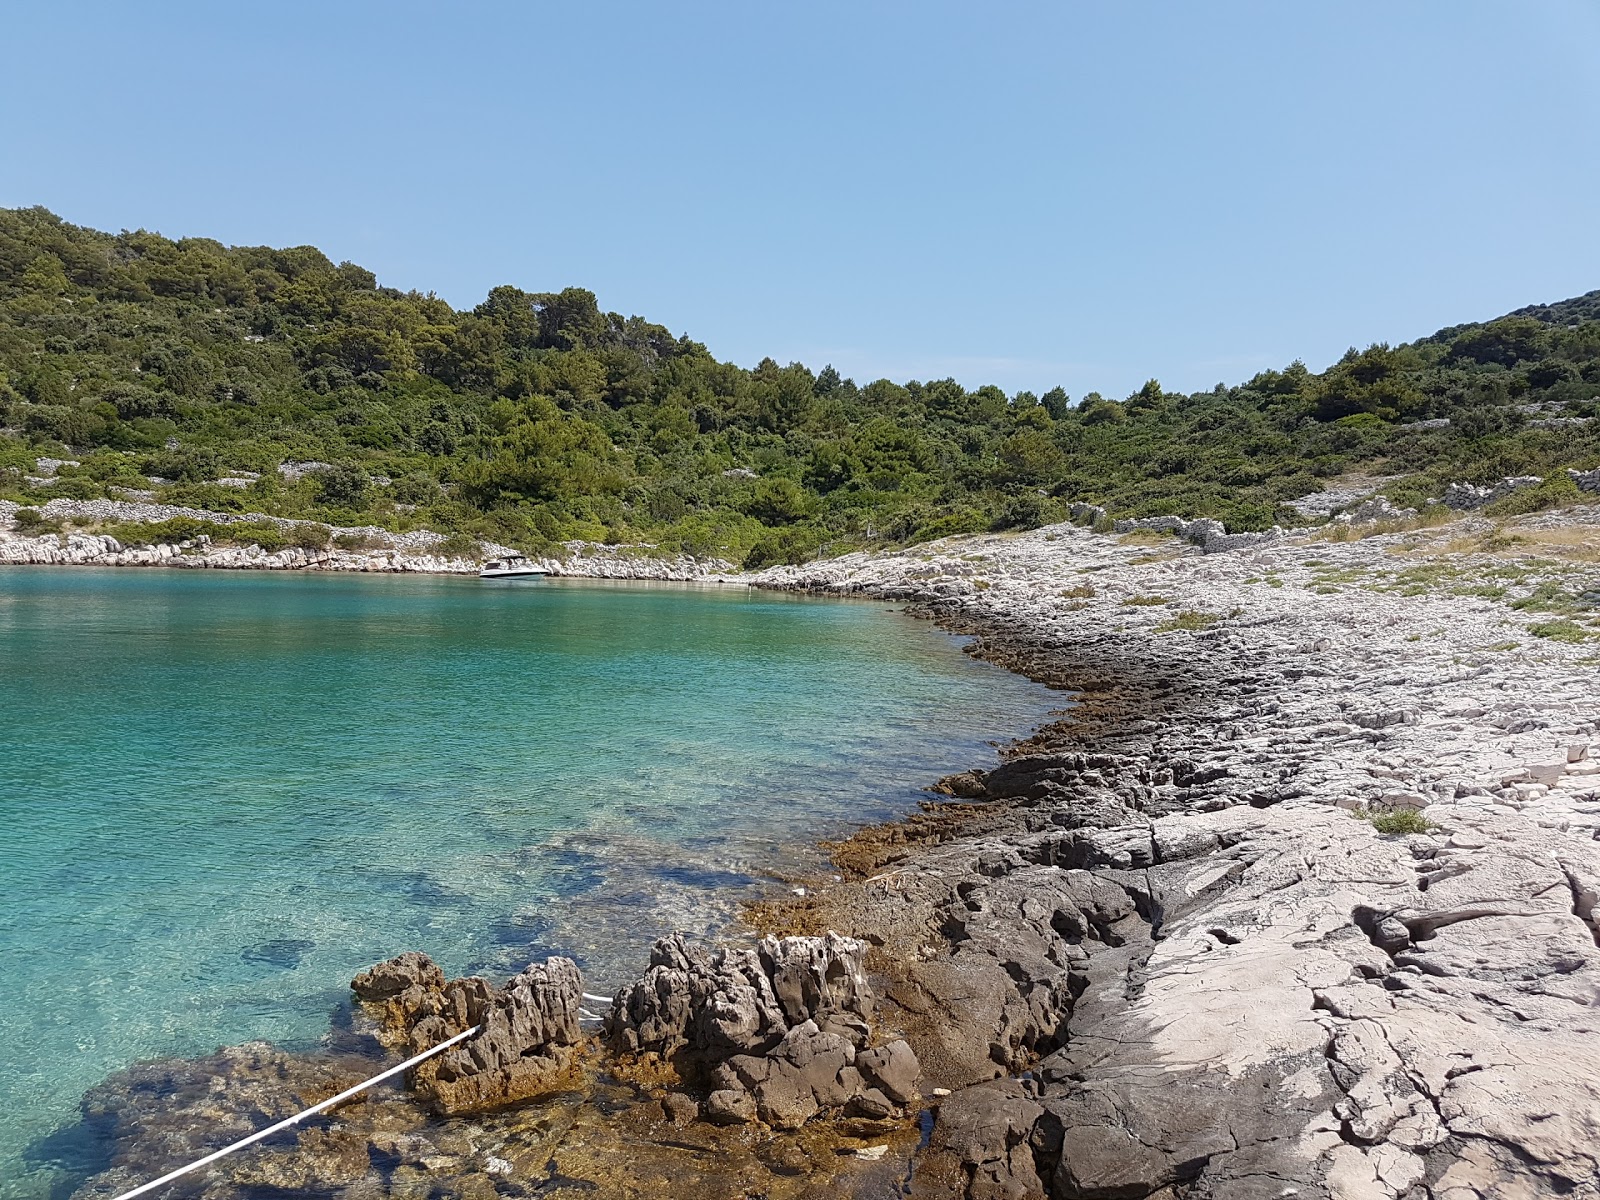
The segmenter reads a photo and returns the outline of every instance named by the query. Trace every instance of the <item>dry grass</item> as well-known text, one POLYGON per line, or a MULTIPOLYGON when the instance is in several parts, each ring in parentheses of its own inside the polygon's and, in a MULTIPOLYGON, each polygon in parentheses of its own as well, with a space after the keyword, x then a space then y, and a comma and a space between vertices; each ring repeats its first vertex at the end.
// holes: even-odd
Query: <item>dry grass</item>
POLYGON ((1582 562, 1600 562, 1600 528, 1592 526, 1575 526, 1555 529, 1525 529, 1518 532, 1517 537, 1563 559, 1582 562))
POLYGON ((1310 541, 1347 542, 1381 536, 1438 528, 1460 519, 1460 515, 1439 505, 1425 510, 1412 518, 1381 520, 1368 524, 1355 525, 1344 523, 1332 523, 1312 533, 1310 541))

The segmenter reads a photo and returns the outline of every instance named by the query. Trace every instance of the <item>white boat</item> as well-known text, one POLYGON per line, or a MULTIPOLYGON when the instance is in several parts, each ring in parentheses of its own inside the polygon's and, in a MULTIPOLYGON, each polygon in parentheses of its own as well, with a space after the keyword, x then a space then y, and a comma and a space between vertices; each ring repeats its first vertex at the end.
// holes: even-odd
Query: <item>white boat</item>
POLYGON ((543 577, 547 572, 520 554, 513 554, 488 561, 480 568, 479 578, 490 579, 532 577, 543 577))

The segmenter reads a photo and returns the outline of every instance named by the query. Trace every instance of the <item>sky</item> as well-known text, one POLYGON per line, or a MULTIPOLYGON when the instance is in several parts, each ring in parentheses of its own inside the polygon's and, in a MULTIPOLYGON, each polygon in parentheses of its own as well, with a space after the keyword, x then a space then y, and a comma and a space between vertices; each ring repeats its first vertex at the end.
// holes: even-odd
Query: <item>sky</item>
POLYGON ((1195 391, 1299 359, 1320 370, 1353 345, 1402 340, 1600 287, 1600 4, 1593 0, 1411 0, 908 3, 450 3, 35 3, 8 5, 0 86, 0 206, 43 205, 75 224, 253 244, 310 244, 375 271, 381 283, 471 306, 501 282, 536 291, 589 287, 607 310, 647 317, 747 367, 767 356, 870 380, 954 377, 967 385, 1124 396, 1153 376, 1170 390, 1195 391))

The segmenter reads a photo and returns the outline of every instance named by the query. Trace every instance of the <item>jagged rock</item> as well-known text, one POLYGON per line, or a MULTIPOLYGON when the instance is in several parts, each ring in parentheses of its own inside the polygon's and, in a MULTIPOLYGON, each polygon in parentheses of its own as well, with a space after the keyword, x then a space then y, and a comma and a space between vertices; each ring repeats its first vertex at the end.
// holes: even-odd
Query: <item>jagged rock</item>
POLYGON ((869 1040, 875 1001, 864 972, 865 943, 830 933, 822 937, 765 938, 754 950, 698 948, 677 934, 656 943, 646 975, 619 993, 607 1018, 607 1036, 618 1053, 652 1053, 674 1060, 685 1077, 710 1080, 704 1111, 708 1119, 727 1124, 759 1120, 778 1129, 795 1129, 825 1109, 883 1118, 913 1101, 919 1071, 914 1053, 904 1041, 859 1055, 869 1040), (867 1072, 857 1068, 858 1060, 870 1064, 867 1072))
POLYGON ((454 1114, 482 1111, 555 1091, 572 1083, 582 1036, 578 1018, 583 981, 573 961, 556 956, 529 966, 499 989, 475 976, 446 982, 443 972, 424 954, 409 952, 358 975, 351 985, 358 997, 380 1021, 380 1039, 413 1055, 480 1024, 484 1027, 478 1035, 412 1069, 407 1082, 415 1093, 439 1112, 454 1114))
POLYGON ((425 954, 411 950, 377 965, 352 979, 351 989, 378 1021, 377 1036, 382 1043, 391 1048, 409 1043, 411 1030, 433 996, 444 988, 446 980, 445 972, 425 954))
POLYGON ((866 944, 831 933, 821 938, 766 938, 755 951, 720 948, 712 952, 690 945, 680 934, 659 940, 653 948, 646 976, 620 991, 607 1017, 606 1032, 614 1047, 625 1052, 652 1052, 668 1057, 684 1052, 711 1065, 733 1054, 764 1054, 779 1043, 792 1025, 808 1020, 862 1042, 873 1015, 873 997, 862 967, 866 944))

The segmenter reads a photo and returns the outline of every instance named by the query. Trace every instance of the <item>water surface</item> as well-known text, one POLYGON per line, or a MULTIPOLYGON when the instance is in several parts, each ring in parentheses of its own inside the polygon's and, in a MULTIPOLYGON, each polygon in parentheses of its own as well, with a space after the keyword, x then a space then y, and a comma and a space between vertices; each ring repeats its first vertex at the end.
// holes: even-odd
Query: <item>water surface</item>
POLYGON ((0 814, 6 845, 0 951, 6 1001, 0 1017, 0 1197, 34 1199, 60 1180, 45 1137, 73 1119, 79 1095, 110 1071, 142 1057, 200 1053, 251 1037, 304 1046, 322 1036, 355 971, 404 949, 424 949, 450 970, 506 975, 547 952, 573 954, 599 992, 639 967, 650 938, 671 929, 712 930, 772 871, 800 864, 815 837, 907 810, 936 775, 987 760, 986 740, 1012 737, 1040 721, 1060 696, 960 653, 957 640, 878 605, 810 600, 732 588, 122 569, 13 568, 0 571, 0 814))

